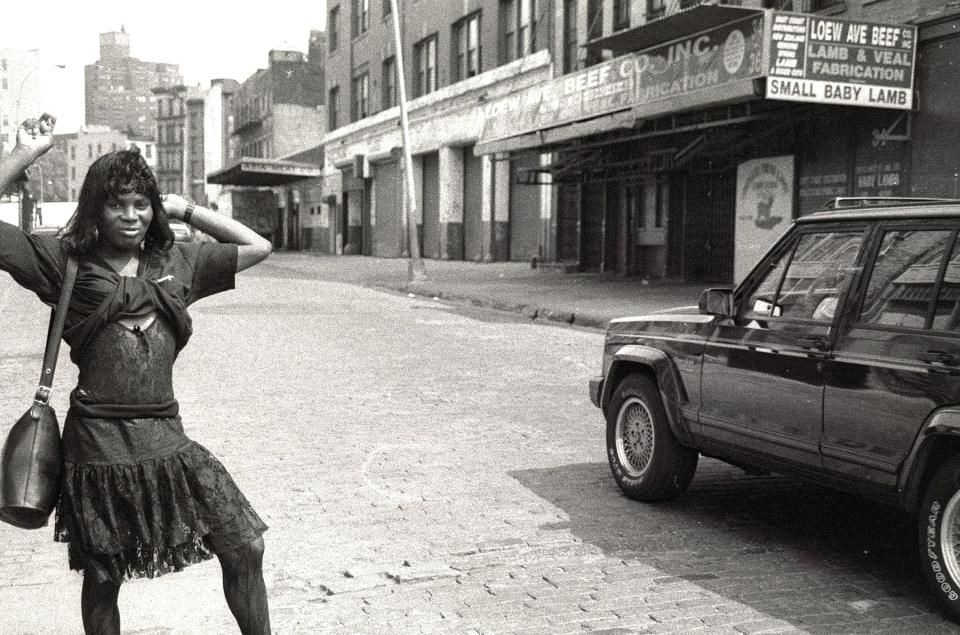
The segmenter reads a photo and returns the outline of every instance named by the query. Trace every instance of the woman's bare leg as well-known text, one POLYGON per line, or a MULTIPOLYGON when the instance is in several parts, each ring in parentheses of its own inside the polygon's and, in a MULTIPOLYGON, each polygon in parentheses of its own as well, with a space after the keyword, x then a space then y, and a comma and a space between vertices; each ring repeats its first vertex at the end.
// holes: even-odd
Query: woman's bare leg
POLYGON ((271 633, 267 596, 262 567, 264 544, 262 537, 238 549, 217 555, 221 563, 224 591, 228 605, 238 624, 242 635, 267 635, 271 633))

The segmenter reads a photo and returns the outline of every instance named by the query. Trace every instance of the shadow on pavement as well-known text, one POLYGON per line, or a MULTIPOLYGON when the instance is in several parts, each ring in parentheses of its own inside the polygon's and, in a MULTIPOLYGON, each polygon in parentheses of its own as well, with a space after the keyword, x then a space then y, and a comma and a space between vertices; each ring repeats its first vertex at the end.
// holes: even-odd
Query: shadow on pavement
POLYGON ((921 620, 927 628, 950 628, 926 598, 917 556, 914 522, 910 517, 890 507, 798 481, 776 476, 750 476, 717 461, 702 458, 698 474, 688 491, 675 502, 648 505, 625 498, 618 489, 605 463, 572 464, 553 468, 515 471, 510 475, 535 494, 563 510, 570 521, 540 528, 568 531, 603 550, 606 555, 655 567, 663 576, 653 581, 666 584, 683 580, 809 631, 827 615, 834 630, 839 623, 849 625, 851 632, 892 626, 907 627, 911 617, 921 620))

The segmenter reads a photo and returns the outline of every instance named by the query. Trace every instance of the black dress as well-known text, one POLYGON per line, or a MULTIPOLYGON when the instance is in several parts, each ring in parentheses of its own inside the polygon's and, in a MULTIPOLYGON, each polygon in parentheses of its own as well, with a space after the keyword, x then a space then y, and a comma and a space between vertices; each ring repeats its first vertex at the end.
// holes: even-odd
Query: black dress
MULTIPOLYGON (((184 434, 172 383, 173 363, 193 331, 186 306, 202 297, 233 288, 237 254, 236 244, 176 244, 169 251, 143 254, 137 277, 121 277, 95 256, 81 259, 64 335, 80 373, 63 429, 64 466, 61 493, 55 521, 55 541, 69 543, 69 567, 115 581, 137 577, 155 577, 244 545, 258 538, 267 529, 220 462, 211 453, 184 434), (146 328, 130 330, 117 321, 121 318, 139 318, 156 313, 156 320, 146 328)), ((28 236, 8 224, 0 223, 0 267, 47 303, 56 302, 66 258, 58 239, 46 236, 28 236)))

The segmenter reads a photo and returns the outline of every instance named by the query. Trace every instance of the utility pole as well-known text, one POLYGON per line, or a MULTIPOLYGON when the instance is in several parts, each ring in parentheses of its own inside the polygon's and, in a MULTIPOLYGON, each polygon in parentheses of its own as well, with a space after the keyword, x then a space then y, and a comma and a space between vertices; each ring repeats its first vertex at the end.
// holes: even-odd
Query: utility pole
POLYGON ((398 79, 397 83, 404 162, 407 220, 409 243, 408 284, 421 283, 427 280, 425 267, 421 253, 417 231, 416 216, 417 207, 408 124, 405 82, 405 67, 403 57, 403 46, 399 21, 400 17, 398 0, 390 0, 393 16, 395 47, 396 51, 395 55, 397 68, 398 79))
POLYGON ((26 233, 31 233, 33 226, 33 206, 34 200, 27 185, 29 180, 25 169, 17 182, 19 194, 20 212, 20 228, 26 233))

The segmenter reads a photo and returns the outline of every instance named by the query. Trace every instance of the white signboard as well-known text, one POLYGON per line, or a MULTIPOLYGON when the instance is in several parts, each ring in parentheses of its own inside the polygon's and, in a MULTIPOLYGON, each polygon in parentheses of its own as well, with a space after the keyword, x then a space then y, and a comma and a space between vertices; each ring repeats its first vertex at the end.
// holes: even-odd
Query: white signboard
POLYGON ((739 165, 737 171, 737 184, 735 238, 734 282, 739 283, 790 224, 793 218, 794 180, 794 157, 790 155, 749 160, 739 165))
POLYGON ((770 27, 769 54, 771 63, 768 73, 766 95, 769 99, 902 109, 910 109, 912 105, 916 39, 916 26, 883 24, 815 15, 775 12, 770 27))

